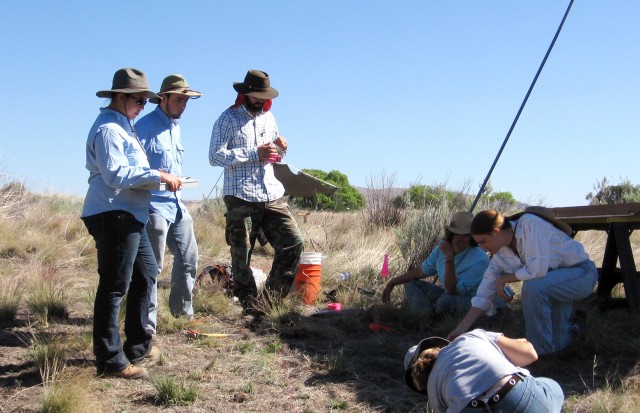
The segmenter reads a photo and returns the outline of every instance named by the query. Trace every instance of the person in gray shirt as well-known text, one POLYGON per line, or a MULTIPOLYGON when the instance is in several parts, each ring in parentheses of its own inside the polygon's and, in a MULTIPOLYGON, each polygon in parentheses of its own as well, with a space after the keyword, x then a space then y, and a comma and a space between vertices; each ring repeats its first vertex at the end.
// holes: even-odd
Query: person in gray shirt
POLYGON ((560 412, 563 404, 564 394, 559 384, 550 378, 534 378, 524 367, 537 360, 537 354, 532 344, 523 338, 517 339, 508 338, 499 333, 477 329, 461 335, 452 342, 440 337, 433 337, 422 340, 419 344, 410 348, 405 357, 405 383, 412 389, 428 396, 430 406, 437 412, 445 412, 449 413, 483 411, 520 412, 560 412))

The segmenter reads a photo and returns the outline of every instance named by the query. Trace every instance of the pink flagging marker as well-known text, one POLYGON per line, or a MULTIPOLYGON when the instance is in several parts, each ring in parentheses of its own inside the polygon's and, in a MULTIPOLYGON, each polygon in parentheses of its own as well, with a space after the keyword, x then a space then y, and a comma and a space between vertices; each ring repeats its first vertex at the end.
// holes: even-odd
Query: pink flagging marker
POLYGON ((384 257, 383 265, 380 274, 382 278, 386 278, 389 274, 388 261, 388 254, 385 254, 384 257))

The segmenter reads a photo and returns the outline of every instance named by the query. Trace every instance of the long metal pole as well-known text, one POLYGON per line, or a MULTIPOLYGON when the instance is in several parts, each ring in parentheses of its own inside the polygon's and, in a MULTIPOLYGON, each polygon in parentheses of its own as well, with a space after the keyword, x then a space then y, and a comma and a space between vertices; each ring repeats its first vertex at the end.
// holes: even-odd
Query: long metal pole
POLYGON ((505 147, 512 132, 520 116, 543 68, 560 33, 572 6, 574 0, 570 0, 569 4, 562 20, 538 70, 516 115, 492 165, 487 175, 482 184, 482 185, 471 206, 469 212, 473 212, 481 196, 502 152, 505 147))

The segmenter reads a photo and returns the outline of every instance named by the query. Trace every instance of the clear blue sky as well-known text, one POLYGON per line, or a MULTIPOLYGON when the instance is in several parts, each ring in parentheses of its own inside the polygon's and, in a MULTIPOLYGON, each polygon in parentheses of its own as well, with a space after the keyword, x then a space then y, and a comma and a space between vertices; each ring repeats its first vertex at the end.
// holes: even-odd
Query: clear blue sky
MULTIPOLYGON (((186 152, 184 171, 201 181, 201 188, 184 190, 186 199, 200 199, 209 193, 223 170, 208 164, 210 132, 215 119, 234 101, 233 81, 241 81, 249 68, 267 70, 280 94, 272 106, 282 135, 291 143, 287 161, 295 167, 342 171, 354 186, 364 186, 375 177, 395 175, 395 186, 447 184, 452 190, 469 181, 474 194, 487 173, 560 22, 569 0, 359 1, 183 1, 26 1, 1 3, 0 40, 2 91, 0 99, 0 170, 25 181, 31 190, 82 195, 86 192, 85 143, 89 127, 106 101, 95 96, 96 91, 110 88, 113 74, 120 67, 135 67, 146 72, 153 90, 158 90, 164 75, 182 72, 194 89, 204 92, 202 99, 191 101, 181 121, 186 152)), ((585 196, 603 176, 616 183, 624 177, 640 185, 638 122, 640 115, 640 2, 636 0, 576 0, 563 30, 491 178, 495 191, 510 191, 520 201, 542 200, 549 206, 585 205, 585 196)), ((149 103, 143 115, 156 107, 149 103)))

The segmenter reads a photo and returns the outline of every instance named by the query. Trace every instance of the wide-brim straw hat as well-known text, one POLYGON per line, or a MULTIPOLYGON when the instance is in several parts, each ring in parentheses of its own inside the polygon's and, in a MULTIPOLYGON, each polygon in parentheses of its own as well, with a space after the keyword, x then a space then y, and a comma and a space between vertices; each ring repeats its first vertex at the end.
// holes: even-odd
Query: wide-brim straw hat
POLYGON ((470 234, 471 223, 472 223, 474 217, 472 213, 466 212, 456 212, 453 216, 450 222, 445 228, 452 233, 461 235, 465 235, 470 234))
POLYGON ((545 207, 539 206, 529 206, 522 212, 509 216, 509 220, 512 221, 518 219, 523 215, 529 213, 540 217, 553 225, 570 236, 573 234, 573 230, 571 226, 564 222, 559 220, 555 217, 555 213, 550 209, 545 207))
MULTIPOLYGON (((173 74, 166 77, 163 81, 158 95, 163 94, 179 94, 187 96, 192 99, 196 99, 203 95, 197 91, 196 91, 189 88, 189 85, 183 76, 179 74, 173 74)), ((160 103, 162 97, 156 98, 155 97, 149 99, 150 102, 156 104, 160 103)))
POLYGON ((150 90, 145 73, 139 70, 132 68, 122 68, 115 72, 113 79, 111 90, 102 90, 97 92, 96 95, 103 98, 111 98, 114 93, 122 93, 131 94, 145 92, 148 98, 159 98, 156 94, 150 90))
POLYGON ((245 95, 267 100, 276 98, 279 94, 277 90, 271 87, 270 82, 269 75, 265 72, 258 70, 249 70, 247 73, 243 82, 233 82, 233 88, 239 93, 245 95))
POLYGON ((404 376, 405 384, 413 390, 426 395, 426 389, 423 391, 418 390, 413 383, 412 374, 413 365, 421 353, 426 349, 436 347, 443 348, 450 344, 450 341, 440 337, 432 337, 421 340, 417 345, 410 348, 405 355, 404 365, 405 371, 404 376))

